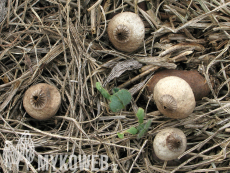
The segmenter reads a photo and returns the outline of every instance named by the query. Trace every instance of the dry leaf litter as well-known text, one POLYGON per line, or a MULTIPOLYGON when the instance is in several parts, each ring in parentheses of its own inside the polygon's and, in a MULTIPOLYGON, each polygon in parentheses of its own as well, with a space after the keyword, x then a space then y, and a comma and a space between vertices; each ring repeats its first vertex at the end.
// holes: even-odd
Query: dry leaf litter
MULTIPOLYGON (((144 1, 146 9, 139 8, 137 0, 107 0, 87 1, 73 0, 69 1, 63 0, 1 0, 0 5, 0 118, 1 153, 0 158, 1 165, 0 172, 9 172, 8 168, 4 164, 2 155, 6 140, 16 144, 26 129, 30 132, 35 148, 34 160, 28 166, 30 172, 38 172, 38 155, 72 154, 77 155, 108 155, 108 172, 147 172, 151 173, 156 172, 170 173, 177 172, 229 172, 230 146, 230 89, 229 82, 230 68, 229 64, 230 60, 229 48, 230 44, 230 0, 197 0, 193 1, 177 0, 148 0, 144 1), (149 78, 159 69, 172 69, 196 70, 204 75, 211 91, 208 97, 196 103, 195 111, 187 118, 179 120, 167 118, 160 114, 156 107, 145 95, 145 85, 149 78), (144 43, 137 51, 129 54, 118 51, 109 42, 106 30, 109 21, 114 14, 123 11, 129 11, 137 13, 143 20, 146 28, 144 43), (26 90, 30 86, 41 82, 55 85, 60 91, 62 98, 61 107, 54 118, 41 122, 33 119, 25 111, 22 104, 22 99, 26 90), (164 162, 155 157, 152 142, 157 132, 166 127, 176 127, 182 130, 186 135, 188 144, 186 151, 177 160, 164 162), (113 113, 109 110, 108 103, 95 88, 95 82, 100 82, 109 92, 113 87, 127 88, 133 95, 132 103, 119 113, 113 113), (135 114, 139 106, 145 109, 146 115, 144 121, 152 120, 152 124, 145 136, 138 140, 135 135, 125 135, 125 139, 119 139, 116 134, 138 124, 135 114), (113 165, 117 165, 116 169, 112 169, 113 165)), ((26 159, 20 162, 18 171, 26 172, 26 159)), ((58 167, 55 172, 62 172, 58 167)))

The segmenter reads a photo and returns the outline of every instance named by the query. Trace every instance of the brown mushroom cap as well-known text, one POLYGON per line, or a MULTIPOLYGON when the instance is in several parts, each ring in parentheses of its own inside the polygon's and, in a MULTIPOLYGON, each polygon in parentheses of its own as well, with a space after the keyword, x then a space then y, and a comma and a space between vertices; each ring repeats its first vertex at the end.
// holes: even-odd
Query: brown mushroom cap
POLYGON ((178 77, 174 76, 170 76, 162 79, 158 81, 158 82, 155 86, 153 95, 154 99, 154 100, 159 111, 166 116, 170 118, 174 118, 178 119, 185 118, 190 115, 193 111, 195 107, 195 98, 192 90, 188 83, 184 80, 178 77))
POLYGON ((173 160, 177 158, 186 150, 187 142, 187 140, 185 134, 180 129, 176 128, 166 128, 162 130, 155 136, 153 143, 154 152, 159 159, 167 161, 169 160, 173 160))
POLYGON ((175 76, 179 77, 183 79, 189 84, 193 91, 195 98, 196 102, 198 100, 200 100, 208 95, 210 91, 210 89, 205 79, 199 72, 194 70, 190 71, 182 70, 168 69, 166 69, 155 73, 154 75, 148 83, 147 86, 147 90, 149 95, 153 93, 154 88, 158 81, 163 78, 169 76, 175 76))
POLYGON ((145 34, 145 28, 144 24, 141 19, 137 14, 130 12, 124 12, 116 15, 110 20, 107 31, 110 40, 116 49, 126 52, 132 52, 136 50, 140 47, 143 42, 145 34))
POLYGON ((23 100, 23 105, 27 113, 32 117, 38 120, 45 120, 50 118, 56 114, 60 106, 61 102, 61 96, 57 88, 54 86, 44 83, 39 83, 39 84, 31 86, 25 93, 23 100))

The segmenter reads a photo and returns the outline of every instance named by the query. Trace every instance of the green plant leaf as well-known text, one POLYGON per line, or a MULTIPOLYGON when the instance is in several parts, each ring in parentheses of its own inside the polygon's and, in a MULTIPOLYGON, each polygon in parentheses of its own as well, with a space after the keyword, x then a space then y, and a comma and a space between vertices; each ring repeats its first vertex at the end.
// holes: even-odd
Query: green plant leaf
POLYGON ((117 88, 113 88, 112 93, 114 94, 116 93, 121 89, 117 88))
POLYGON ((109 106, 112 112, 117 112, 124 108, 128 103, 130 103, 132 97, 130 92, 129 91, 124 89, 120 90, 119 88, 114 88, 113 91, 114 94, 111 96, 108 92, 108 91, 103 88, 100 82, 96 82, 96 87, 101 93, 105 98, 110 100, 109 106))
POLYGON ((120 90, 114 94, 110 97, 110 101, 111 101, 109 105, 111 110, 113 111, 111 112, 117 112, 124 108, 125 108, 125 107, 129 102, 130 104, 131 98, 132 98, 130 93, 128 93, 130 92, 124 89, 123 89, 121 90, 120 90))
POLYGON ((137 139, 139 139, 144 136, 144 135, 147 131, 151 124, 151 120, 149 120, 139 132, 137 136, 137 139))
POLYGON ((120 99, 120 100, 124 107, 131 102, 131 98, 132 98, 131 94, 128 90, 122 89, 120 90, 113 95, 116 96, 120 99))
POLYGON ((96 87, 100 92, 103 96, 105 98, 109 100, 110 100, 111 96, 108 92, 108 91, 103 88, 100 82, 96 82, 96 87))
POLYGON ((148 120, 144 127, 145 130, 149 130, 148 129, 151 125, 151 120, 148 120))
POLYGON ((138 139, 139 139, 144 136, 144 134, 147 132, 143 129, 138 133, 137 138, 138 139))
POLYGON ((118 137, 121 139, 125 138, 124 137, 124 134, 122 133, 117 133, 118 137))
POLYGON ((144 115, 145 117, 144 113, 144 109, 140 108, 139 108, 136 114, 136 115, 138 119, 138 121, 140 124, 143 123, 144 115))
POLYGON ((144 129, 145 124, 139 124, 137 128, 138 132, 142 130, 143 129, 144 129))
POLYGON ((126 132, 134 135, 137 134, 138 130, 134 127, 129 128, 131 129, 126 130, 126 132))
POLYGON ((120 100, 117 96, 113 95, 110 97, 110 99, 111 103, 110 101, 109 106, 112 112, 117 112, 124 108, 124 107, 120 100))

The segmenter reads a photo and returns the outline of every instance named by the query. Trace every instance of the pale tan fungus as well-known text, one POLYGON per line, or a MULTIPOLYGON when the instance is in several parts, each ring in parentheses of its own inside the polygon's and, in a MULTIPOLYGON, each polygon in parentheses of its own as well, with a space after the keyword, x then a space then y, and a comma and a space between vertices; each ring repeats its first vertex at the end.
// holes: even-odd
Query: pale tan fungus
POLYGON ((144 38, 145 34, 145 27, 143 22, 140 17, 136 14, 131 12, 124 12, 116 15, 110 20, 107 31, 108 33, 109 38, 111 42, 115 48, 121 51, 128 52, 132 52, 138 49, 143 43, 144 38))
POLYGON ((159 111, 164 115, 170 118, 181 119, 181 118, 185 118, 190 115, 193 111, 195 107, 196 101, 195 103, 195 98, 192 90, 189 84, 184 80, 178 77, 174 76, 168 76, 170 77, 166 77, 159 80, 154 89, 154 93, 153 94, 154 100, 159 111))
POLYGON ((23 100, 23 105, 27 113, 32 117, 38 120, 45 120, 50 118, 54 116, 57 112, 60 106, 61 102, 61 96, 57 88, 54 86, 44 83, 40 83, 30 87, 25 93, 23 100))
POLYGON ((187 140, 185 134, 180 129, 176 128, 166 128, 157 133, 157 134, 154 139, 153 144, 154 151, 157 157, 162 160, 167 161, 177 159, 186 149, 187 144, 187 140))

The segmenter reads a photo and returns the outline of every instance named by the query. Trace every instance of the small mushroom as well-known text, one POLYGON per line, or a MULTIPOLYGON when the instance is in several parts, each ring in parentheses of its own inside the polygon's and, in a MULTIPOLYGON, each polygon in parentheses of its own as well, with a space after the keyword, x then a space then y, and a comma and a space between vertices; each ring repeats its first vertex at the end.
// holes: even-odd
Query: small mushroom
POLYGON ((44 83, 40 83, 30 87, 25 93, 23 100, 23 105, 27 113, 32 117, 38 120, 45 120, 50 118, 56 114, 60 106, 61 102, 61 96, 57 88, 54 86, 44 83))
POLYGON ((167 69, 156 72, 147 85, 147 89, 148 95, 151 95, 153 93, 155 85, 156 85, 159 80, 165 77, 170 76, 175 76, 179 77, 183 79, 189 84, 193 91, 195 98, 196 102, 198 100, 200 100, 208 95, 210 91, 210 89, 207 83, 205 78, 197 71, 193 70, 189 71, 184 70, 168 69, 167 69))
POLYGON ((187 142, 187 140, 185 134, 180 129, 176 128, 166 128, 157 133, 157 134, 154 139, 153 144, 154 151, 156 155, 159 159, 167 161, 176 159, 177 158, 186 150, 187 142))
POLYGON ((117 49, 121 51, 128 52, 132 52, 136 50, 140 47, 143 42, 145 34, 145 27, 143 22, 140 17, 136 14, 131 12, 124 12, 116 15, 110 20, 107 31, 108 33, 109 38, 111 42, 114 46, 117 49))
POLYGON ((189 84, 184 80, 178 77, 174 76, 170 76, 159 80, 155 86, 154 89, 153 97, 157 107, 160 112, 166 116, 170 118, 174 118, 179 119, 184 118, 191 114, 193 111, 195 107, 196 101, 195 103, 195 98, 192 90, 189 84))

